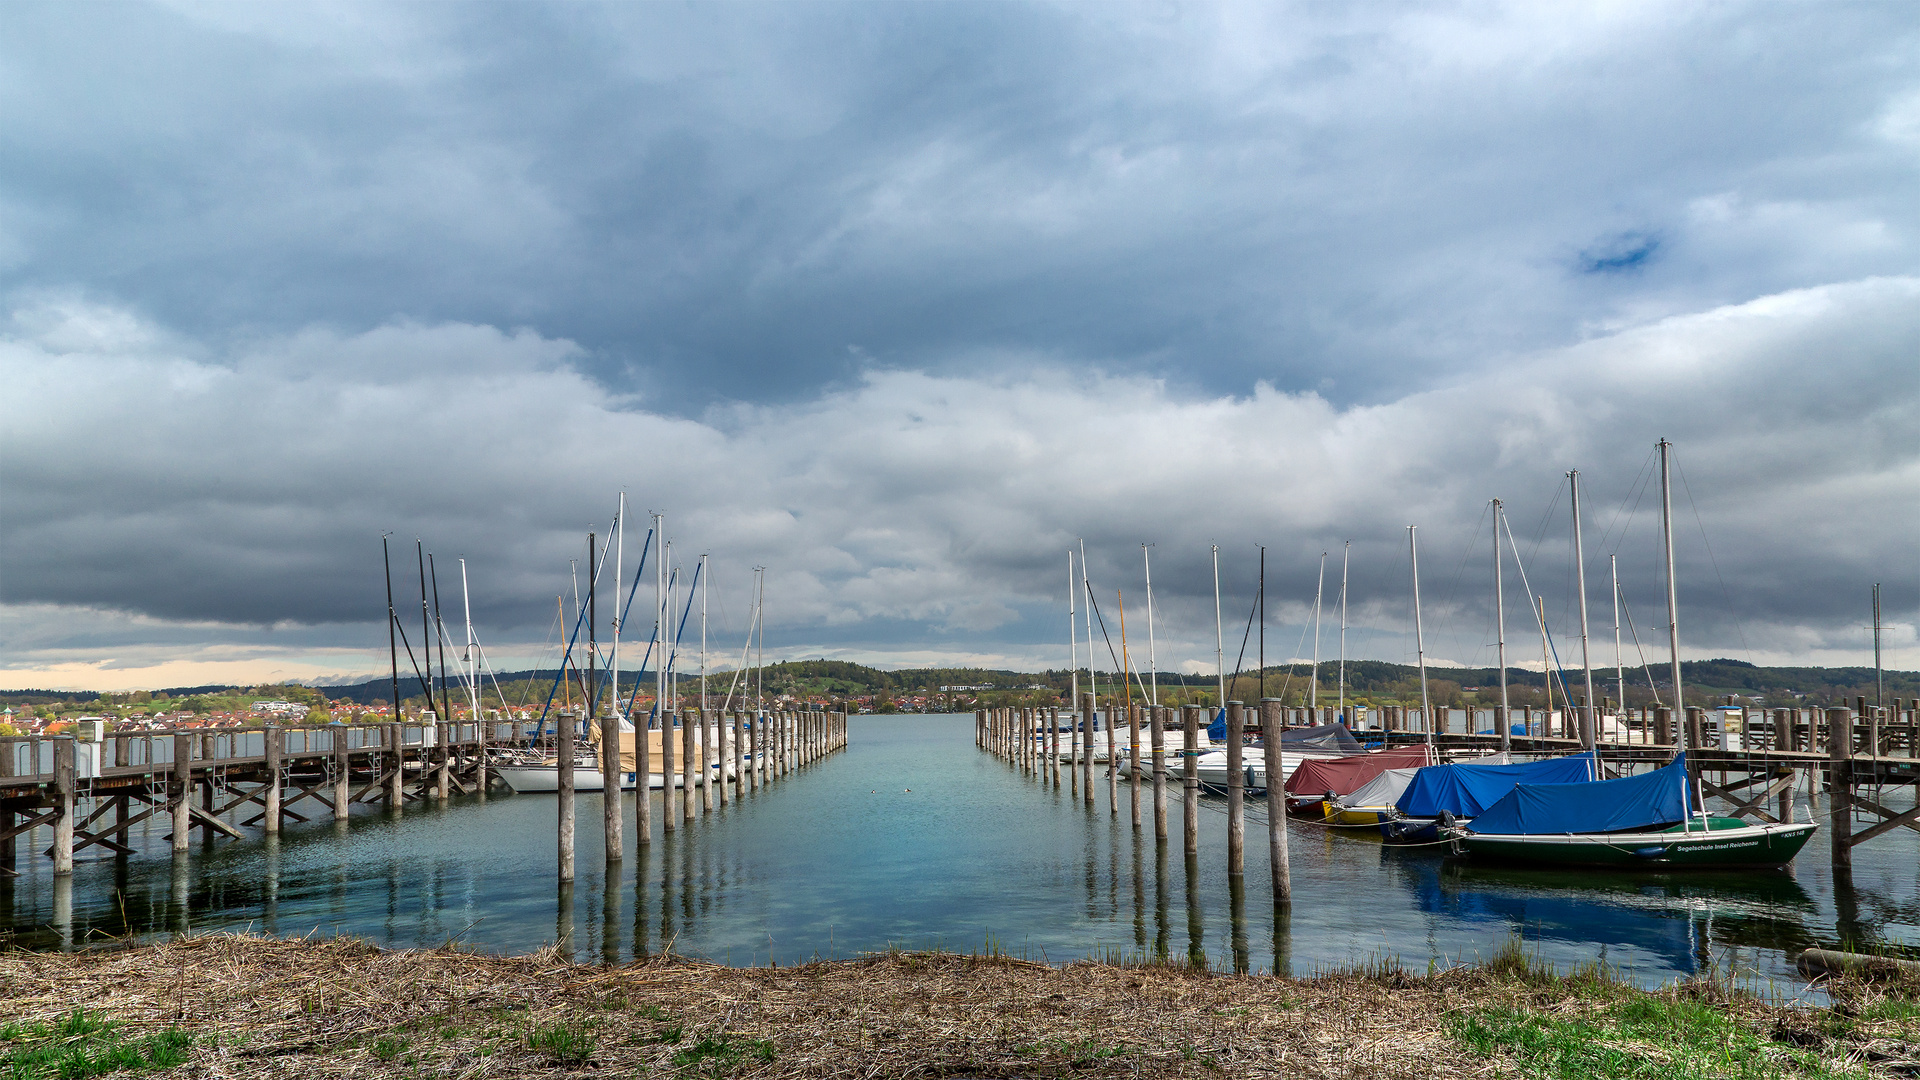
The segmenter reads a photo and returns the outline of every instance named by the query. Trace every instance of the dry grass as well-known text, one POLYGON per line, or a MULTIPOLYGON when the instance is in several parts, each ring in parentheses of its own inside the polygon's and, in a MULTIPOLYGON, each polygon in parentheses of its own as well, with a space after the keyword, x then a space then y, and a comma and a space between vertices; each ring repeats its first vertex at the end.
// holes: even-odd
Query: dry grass
MULTIPOLYGON (((118 1021, 129 1034, 178 1028, 192 1035, 191 1061, 176 1072, 201 1077, 434 1077, 609 1076, 865 1077, 1218 1076, 1350 1077, 1509 1076, 1536 1070, 1506 1052, 1470 1052, 1457 1038, 1462 1019, 1496 1007, 1563 1019, 1641 993, 1598 978, 1562 981, 1530 970, 1454 969, 1422 977, 1387 971, 1343 973, 1302 980, 1231 976, 1179 968, 1080 964, 1057 968, 1006 958, 906 953, 777 969, 736 969, 671 957, 618 967, 574 966, 549 954, 500 958, 457 951, 386 951, 352 940, 283 940, 216 935, 112 952, 0 955, 0 1007, 15 1021, 54 1020, 77 1009, 118 1021)), ((1868 1075, 1876 1068, 1834 1025, 1715 990, 1682 987, 1669 995, 1707 995, 1746 1031, 1784 1031, 1847 1074, 1868 1075)), ((1882 1006, 1872 1021, 1872 1037, 1886 1041, 1914 1017, 1882 1006)), ((1824 1074, 1793 1067, 1779 1075, 1824 1074)))

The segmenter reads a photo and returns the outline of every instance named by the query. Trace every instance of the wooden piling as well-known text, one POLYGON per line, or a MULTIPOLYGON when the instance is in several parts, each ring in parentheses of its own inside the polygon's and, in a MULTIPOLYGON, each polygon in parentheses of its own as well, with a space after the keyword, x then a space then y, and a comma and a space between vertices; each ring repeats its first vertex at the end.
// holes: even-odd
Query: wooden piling
POLYGON ((573 882, 575 875, 575 788, 574 765, 574 716, 562 714, 556 725, 557 773, 558 879, 564 883, 573 882))
POLYGON ((602 775, 603 829, 606 863, 622 862, 624 855, 624 816, 620 746, 620 725, 619 708, 608 708, 599 719, 601 743, 600 770, 602 775))
POLYGON ((675 801, 674 738, 673 715, 663 705, 658 711, 662 735, 661 771, 663 798, 663 831, 669 833, 676 831, 678 827, 675 801))
POLYGON ((55 877, 66 877, 73 873, 75 790, 75 740, 70 736, 56 738, 53 742, 53 789, 51 793, 57 815, 53 823, 54 832, 53 851, 55 877))
POLYGON ((387 778, 387 786, 385 794, 388 809, 392 812, 398 814, 403 812, 404 796, 404 725, 396 721, 386 724, 390 754, 390 773, 387 778))
POLYGON ((682 763, 682 796, 681 801, 684 821, 692 822, 697 816, 698 805, 695 793, 697 784, 696 769, 700 752, 695 741, 695 726, 698 710, 687 710, 681 715, 682 763))
POLYGON ((1828 825, 1832 866, 1837 871, 1850 871, 1852 867, 1852 793, 1851 760, 1853 749, 1853 717, 1848 709, 1834 708, 1826 711, 1829 754, 1829 797, 1830 807, 1828 825))
POLYGON ((1168 839, 1169 831, 1167 820, 1165 737, 1165 707, 1151 706, 1150 736, 1155 836, 1157 840, 1163 842, 1168 839))
POLYGON ((1129 731, 1129 748, 1131 825, 1137 830, 1142 826, 1142 767, 1140 733, 1140 712, 1143 706, 1128 703, 1127 708, 1129 731))
POLYGON ((262 820, 263 831, 267 834, 276 834, 281 832, 283 791, 282 782, 282 729, 276 725, 269 725, 263 728, 265 765, 268 774, 264 794, 265 811, 262 820))
POLYGON ((1234 701, 1227 703, 1227 728, 1228 872, 1231 877, 1244 874, 1245 846, 1244 795, 1245 779, 1243 762, 1244 750, 1243 744, 1244 716, 1242 703, 1234 701))
POLYGON ((434 796, 437 802, 445 802, 450 795, 452 763, 451 735, 453 727, 449 721, 443 720, 435 723, 435 741, 434 758, 437 764, 437 769, 434 786, 434 796))
POLYGON ((1051 775, 1051 782, 1057 790, 1061 781, 1059 733, 1061 709, 1057 706, 1049 707, 1048 765, 1051 775))
POLYGON ((1083 736, 1082 740, 1083 760, 1081 764, 1085 805, 1092 806, 1096 799, 1093 784, 1093 770, 1095 709, 1096 699, 1093 693, 1089 692, 1082 695, 1082 716, 1083 736))
POLYGON ((1290 905, 1291 893, 1285 794, 1283 786, 1283 765, 1280 728, 1281 704, 1278 699, 1266 698, 1260 702, 1263 741, 1271 873, 1274 902, 1278 907, 1290 905))
POLYGON ((1198 851, 1199 784, 1197 766, 1197 752, 1202 708, 1197 705, 1186 705, 1182 708, 1184 745, 1182 750, 1184 851, 1189 856, 1196 856, 1198 851))
MULTIPOLYGON (((331 728, 332 758, 333 818, 337 821, 348 821, 351 800, 348 737, 349 729, 343 726, 331 728)), ((207 835, 211 840, 212 834, 210 829, 207 835)))
POLYGON ((190 850, 189 839, 191 816, 193 737, 186 731, 176 731, 174 737, 174 755, 171 772, 172 850, 177 856, 190 850))
POLYGON ((1118 817, 1118 776, 1117 719, 1114 715, 1114 708, 1110 701, 1105 726, 1107 755, 1108 759, 1106 772, 1109 801, 1110 816, 1118 817))

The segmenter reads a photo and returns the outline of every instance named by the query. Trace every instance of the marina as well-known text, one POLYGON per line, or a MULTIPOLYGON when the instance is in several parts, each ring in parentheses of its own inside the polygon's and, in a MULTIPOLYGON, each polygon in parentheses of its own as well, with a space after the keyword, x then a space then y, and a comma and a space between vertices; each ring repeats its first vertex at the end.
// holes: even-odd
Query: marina
MULTIPOLYGON (((1836 869, 1819 842, 1783 871, 1652 872, 1625 875, 1462 863, 1437 848, 1395 848, 1367 835, 1294 818, 1286 823, 1293 905, 1278 913, 1266 892, 1268 845, 1246 844, 1244 876, 1228 874, 1225 799, 1199 797, 1195 854, 1183 853, 1179 784, 1171 785, 1169 841, 1108 810, 1104 792, 1095 806, 972 745, 976 716, 847 717, 847 744, 781 783, 749 792, 669 837, 661 830, 663 793, 653 792, 653 841, 608 864, 598 828, 579 831, 577 881, 555 882, 554 796, 454 795, 393 815, 378 804, 351 804, 347 821, 292 822, 275 837, 245 826, 243 836, 173 854, 162 817, 129 828, 130 856, 93 846, 76 853, 73 875, 60 877, 40 851, 54 839, 46 824, 22 835, 16 877, 0 880, 0 906, 12 944, 45 950, 232 930, 287 936, 348 934, 393 947, 433 947, 452 941, 487 952, 526 953, 556 942, 580 961, 619 961, 671 951, 734 965, 790 963, 904 947, 1000 952, 1058 963, 1090 957, 1198 960, 1223 970, 1296 972, 1381 959, 1415 970, 1488 956, 1518 934, 1546 961, 1569 967, 1603 956, 1641 986, 1714 970, 1778 987, 1803 986, 1793 959, 1804 948, 1910 940, 1920 931, 1914 833, 1903 828, 1852 849, 1852 867, 1836 869)), ((1911 808, 1910 787, 1882 793, 1890 809, 1911 808)), ((591 821, 602 796, 580 794, 577 812, 591 821)), ((1794 815, 1808 821, 1817 811, 1794 789, 1794 815)))

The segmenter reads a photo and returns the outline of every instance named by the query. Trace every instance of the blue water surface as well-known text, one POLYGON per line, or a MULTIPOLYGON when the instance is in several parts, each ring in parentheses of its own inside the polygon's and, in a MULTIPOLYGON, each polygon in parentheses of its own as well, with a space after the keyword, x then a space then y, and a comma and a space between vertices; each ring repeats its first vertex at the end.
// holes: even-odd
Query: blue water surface
POLYGON ((172 857, 159 817, 135 829, 135 857, 82 852, 70 881, 52 877, 44 828, 22 842, 19 878, 0 882, 0 927, 18 947, 67 949, 110 940, 220 931, 359 936, 385 946, 438 946, 454 940, 485 951, 523 953, 557 942, 579 959, 617 961, 665 950, 736 965, 787 964, 893 948, 1004 952, 1058 963, 1090 957, 1202 959, 1221 968, 1299 973, 1383 959, 1417 970, 1488 955, 1519 933, 1543 958, 1564 966, 1603 958, 1646 986, 1715 968, 1790 995, 1800 992, 1791 954, 1819 943, 1915 940, 1920 918, 1919 837, 1903 828, 1857 848, 1851 880, 1836 884, 1822 833, 1790 870, 1760 873, 1622 874, 1495 869, 1454 864, 1437 849, 1389 849, 1371 837, 1294 821, 1288 827, 1294 900, 1290 914, 1275 914, 1263 820, 1250 820, 1245 881, 1226 875, 1224 800, 1205 799, 1199 856, 1183 856, 1177 790, 1171 793, 1171 843, 1154 841, 1149 793, 1143 829, 1133 829, 1126 784, 1115 816, 1100 776, 1094 808, 974 747, 971 716, 851 717, 849 748, 667 835, 655 792, 652 843, 636 846, 629 792, 627 856, 607 870, 598 794, 578 796, 578 881, 558 885, 553 795, 467 797, 393 816, 376 807, 357 808, 351 821, 291 825, 282 837, 215 842, 172 857))

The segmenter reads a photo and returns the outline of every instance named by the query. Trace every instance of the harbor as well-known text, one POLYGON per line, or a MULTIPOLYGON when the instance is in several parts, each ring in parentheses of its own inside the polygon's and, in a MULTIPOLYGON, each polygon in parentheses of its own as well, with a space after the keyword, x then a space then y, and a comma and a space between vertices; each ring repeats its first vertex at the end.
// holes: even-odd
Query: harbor
MULTIPOLYGON (((746 793, 670 835, 662 829, 664 792, 652 792, 652 840, 609 864, 598 827, 579 829, 575 882, 557 882, 553 795, 457 794, 394 814, 377 804, 350 804, 348 819, 292 822, 272 837, 258 828, 174 854, 164 817, 147 818, 126 833, 130 856, 96 846, 76 852, 71 876, 54 874, 47 825, 22 835, 16 877, 0 880, 8 938, 15 946, 58 951, 226 932, 292 937, 350 935, 387 948, 435 948, 452 942, 484 953, 525 954, 551 947, 581 963, 625 962, 666 953, 733 966, 787 965, 909 948, 997 954, 1057 965, 1091 958, 1203 965, 1213 970, 1296 974, 1379 962, 1412 972, 1487 959, 1518 936, 1542 963, 1569 970, 1602 957, 1633 984, 1650 987, 1712 973, 1791 996, 1808 986, 1795 957, 1812 947, 1896 945, 1920 933, 1920 912, 1913 907, 1916 834, 1900 828, 1852 849, 1852 867, 1837 873, 1819 841, 1784 871, 1643 872, 1629 875, 1481 866, 1297 818, 1286 823, 1293 904, 1282 912, 1271 901, 1266 843, 1246 843, 1244 874, 1229 875, 1226 799, 1200 798, 1196 853, 1186 856, 1177 813, 1167 842, 1130 823, 1124 784, 1119 814, 1110 812, 1102 773, 1094 805, 975 746, 976 716, 850 716, 845 746, 777 784, 746 793)), ((600 818, 600 794, 577 795, 579 820, 600 818)), ((1887 788, 1888 809, 1912 808, 1911 788, 1887 788)), ((1795 788, 1793 813, 1807 821, 1816 811, 1795 788)))

